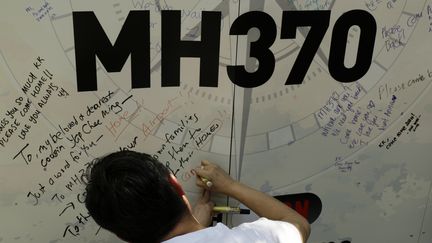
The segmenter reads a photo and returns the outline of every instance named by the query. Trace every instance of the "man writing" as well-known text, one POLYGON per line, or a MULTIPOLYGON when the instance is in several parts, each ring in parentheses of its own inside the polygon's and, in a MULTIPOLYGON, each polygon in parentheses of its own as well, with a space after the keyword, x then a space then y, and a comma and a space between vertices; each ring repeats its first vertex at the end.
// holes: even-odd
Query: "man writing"
POLYGON ((233 242, 237 243, 274 242, 295 243, 306 242, 310 232, 310 227, 307 221, 299 214, 276 199, 234 180, 218 166, 207 161, 201 161, 201 167, 196 169, 197 177, 197 185, 203 189, 203 194, 193 209, 175 177, 166 169, 164 165, 147 154, 130 151, 123 151, 110 154, 100 159, 92 166, 87 187, 86 206, 90 214, 100 226, 114 233, 120 238, 131 243, 149 242, 180 243, 187 242, 226 243, 233 242), (207 227, 211 222, 214 204, 210 200, 210 191, 221 193, 236 199, 248 207, 262 218, 250 223, 245 223, 231 229, 220 223, 213 227, 207 227), (212 182, 210 187, 200 179, 205 178, 212 182))

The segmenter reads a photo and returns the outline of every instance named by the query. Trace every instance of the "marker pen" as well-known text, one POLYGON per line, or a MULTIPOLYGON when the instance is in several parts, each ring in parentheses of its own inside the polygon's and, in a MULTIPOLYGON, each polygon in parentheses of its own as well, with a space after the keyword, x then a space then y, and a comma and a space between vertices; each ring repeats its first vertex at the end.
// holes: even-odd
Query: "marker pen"
POLYGON ((220 206, 215 206, 213 209, 214 212, 221 213, 229 213, 246 214, 250 214, 250 210, 248 209, 241 209, 238 207, 220 206))
POLYGON ((212 182, 208 179, 204 177, 201 177, 201 181, 205 184, 207 184, 205 185, 209 188, 213 185, 212 182))

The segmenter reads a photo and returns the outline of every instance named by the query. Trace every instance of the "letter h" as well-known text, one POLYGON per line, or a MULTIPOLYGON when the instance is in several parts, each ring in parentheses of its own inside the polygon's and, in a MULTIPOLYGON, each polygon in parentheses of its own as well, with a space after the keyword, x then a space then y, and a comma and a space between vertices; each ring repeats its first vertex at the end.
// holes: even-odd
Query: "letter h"
POLYGON ((177 10, 164 10, 162 13, 162 48, 161 52, 162 80, 162 87, 176 86, 180 86, 180 57, 200 57, 200 86, 205 87, 218 87, 218 81, 220 41, 221 12, 215 12, 203 11, 201 25, 201 41, 181 40, 181 11, 177 10))

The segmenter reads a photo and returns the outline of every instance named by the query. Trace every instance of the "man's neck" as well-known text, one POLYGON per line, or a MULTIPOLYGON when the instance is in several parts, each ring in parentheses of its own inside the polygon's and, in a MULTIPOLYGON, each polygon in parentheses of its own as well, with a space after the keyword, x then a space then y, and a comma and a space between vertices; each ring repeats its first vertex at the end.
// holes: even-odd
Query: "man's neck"
POLYGON ((202 226, 190 213, 186 214, 168 235, 164 237, 163 241, 165 241, 175 237, 196 231, 206 228, 207 227, 202 226))

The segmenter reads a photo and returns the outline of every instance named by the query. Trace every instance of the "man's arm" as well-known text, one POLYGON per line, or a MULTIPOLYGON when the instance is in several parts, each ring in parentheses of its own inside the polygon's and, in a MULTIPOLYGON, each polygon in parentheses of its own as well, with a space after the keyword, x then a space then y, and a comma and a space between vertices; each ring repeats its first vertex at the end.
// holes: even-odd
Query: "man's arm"
POLYGON ((225 194, 236 199, 245 205, 253 211, 259 216, 274 220, 284 221, 292 224, 298 228, 305 243, 308 238, 310 233, 310 226, 307 220, 295 211, 278 200, 266 194, 256 190, 248 186, 234 180, 223 170, 218 166, 206 161, 202 161, 202 166, 196 170, 198 176, 206 178, 211 181, 213 185, 209 189, 203 182, 200 178, 197 178, 197 185, 204 188, 217 192, 225 194))

